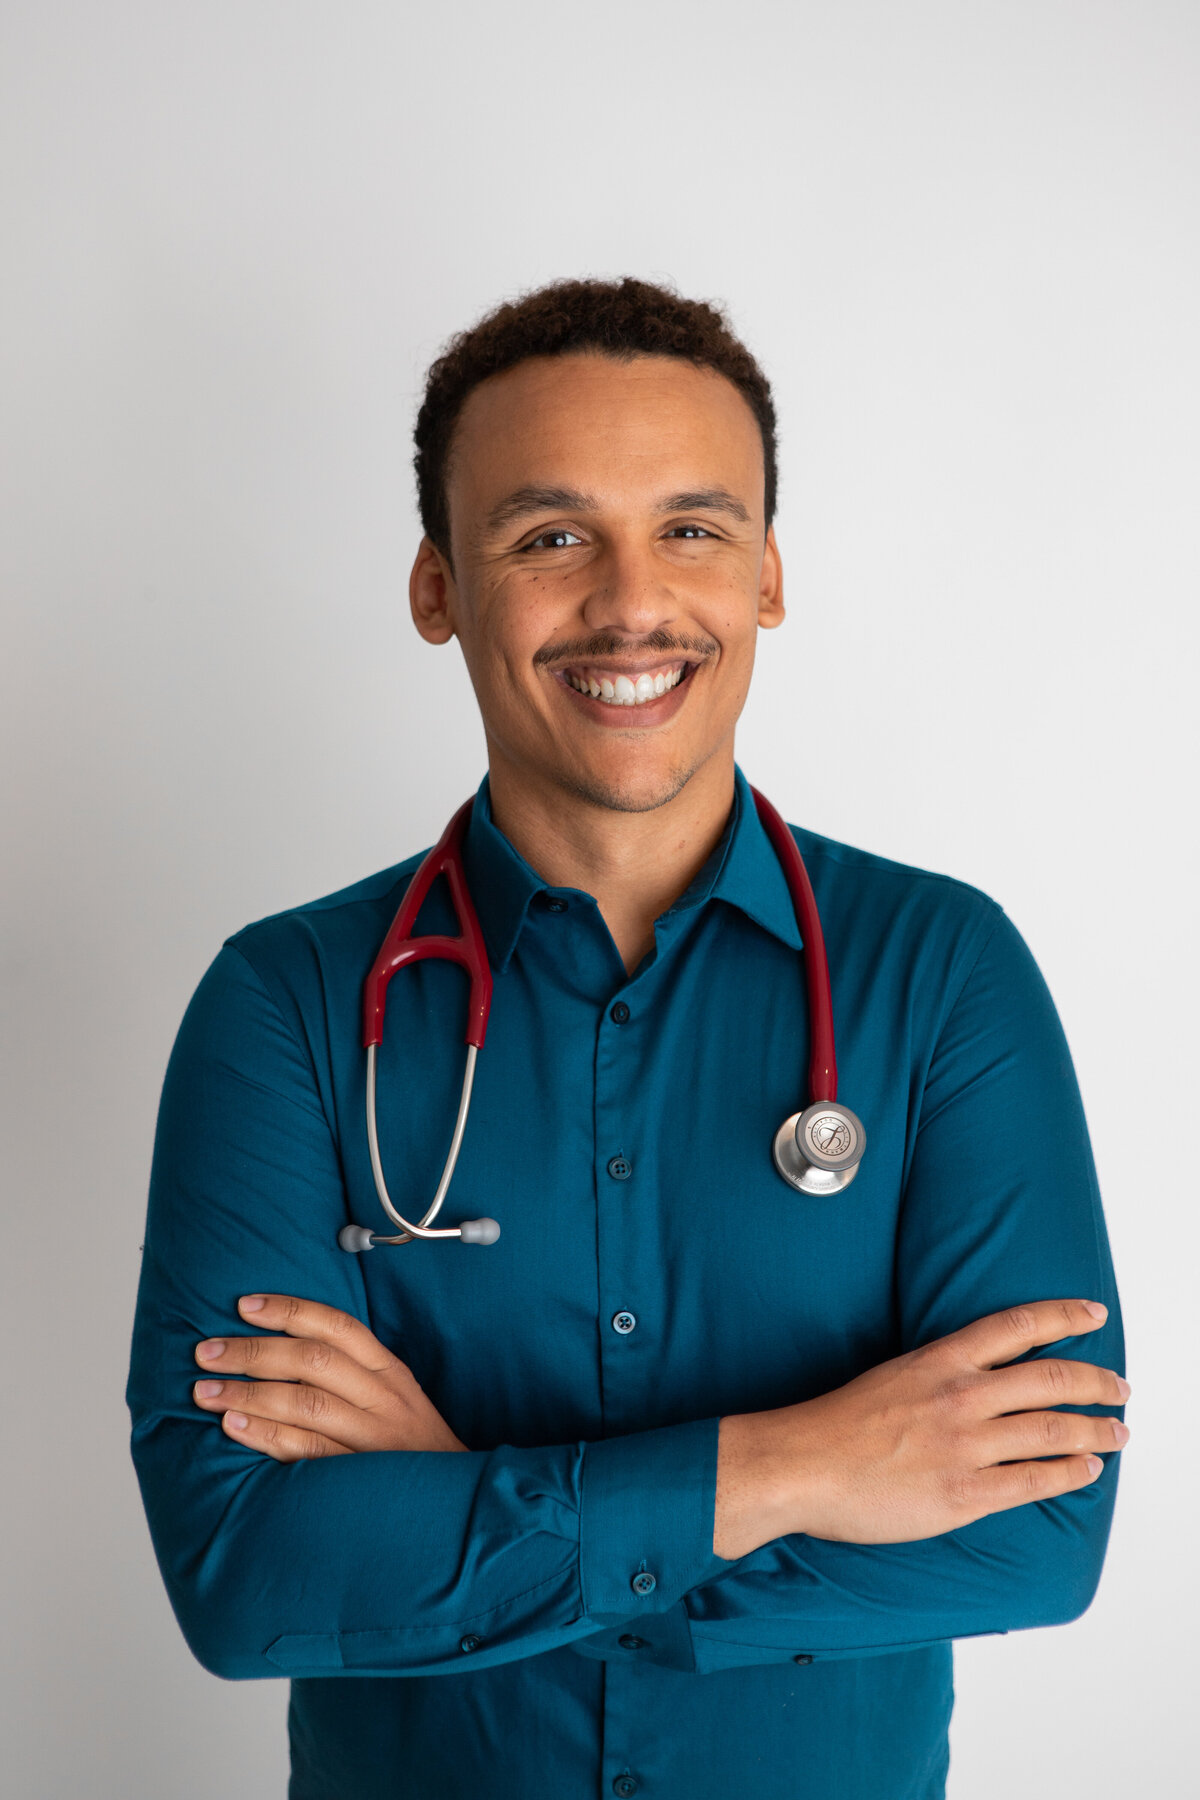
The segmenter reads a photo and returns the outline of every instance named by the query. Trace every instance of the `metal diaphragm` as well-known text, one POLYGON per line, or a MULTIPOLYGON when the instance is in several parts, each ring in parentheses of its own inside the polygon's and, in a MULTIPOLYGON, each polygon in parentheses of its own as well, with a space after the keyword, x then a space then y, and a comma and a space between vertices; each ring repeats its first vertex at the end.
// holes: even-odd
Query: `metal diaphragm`
POLYGON ((774 1163, 782 1177, 797 1191, 820 1196, 834 1193, 846 1188, 856 1175, 866 1144, 866 1131, 857 1115, 839 1102, 815 1102, 803 1112, 791 1115, 777 1131, 773 1146, 774 1163))

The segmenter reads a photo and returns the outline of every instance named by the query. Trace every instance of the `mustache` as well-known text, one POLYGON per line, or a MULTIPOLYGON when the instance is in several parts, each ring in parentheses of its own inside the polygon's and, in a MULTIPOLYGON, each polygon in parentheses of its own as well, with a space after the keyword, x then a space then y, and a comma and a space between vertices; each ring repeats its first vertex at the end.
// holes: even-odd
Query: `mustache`
POLYGON ((686 656, 712 657, 719 652, 719 644, 709 637, 674 633, 661 628, 656 630, 639 639, 630 639, 613 632, 600 632, 568 642, 542 648, 533 657, 534 665, 540 667, 567 663, 593 661, 620 654, 645 652, 666 653, 678 652, 686 656))

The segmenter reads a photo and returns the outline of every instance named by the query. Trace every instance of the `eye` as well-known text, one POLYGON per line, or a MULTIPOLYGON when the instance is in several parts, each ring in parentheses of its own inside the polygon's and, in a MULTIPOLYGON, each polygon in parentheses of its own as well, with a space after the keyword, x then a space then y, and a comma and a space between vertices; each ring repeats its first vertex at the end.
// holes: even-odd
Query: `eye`
POLYGON ((543 533, 522 548, 527 551, 542 547, 563 548, 583 542, 577 535, 563 528, 552 528, 543 533))
POLYGON ((694 538, 715 536, 716 534, 708 529, 695 524, 689 524, 671 528, 667 535, 679 535, 694 538))

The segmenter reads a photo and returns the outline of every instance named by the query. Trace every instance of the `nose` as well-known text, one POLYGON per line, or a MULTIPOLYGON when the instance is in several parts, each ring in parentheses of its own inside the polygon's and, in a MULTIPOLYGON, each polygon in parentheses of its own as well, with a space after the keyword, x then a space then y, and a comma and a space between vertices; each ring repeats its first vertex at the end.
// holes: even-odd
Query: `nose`
POLYGON ((583 606, 583 619, 589 630, 600 632, 608 630, 630 637, 642 637, 670 623, 677 615, 679 605, 668 580, 668 573, 654 557, 652 545, 632 542, 613 542, 594 570, 595 579, 583 606))

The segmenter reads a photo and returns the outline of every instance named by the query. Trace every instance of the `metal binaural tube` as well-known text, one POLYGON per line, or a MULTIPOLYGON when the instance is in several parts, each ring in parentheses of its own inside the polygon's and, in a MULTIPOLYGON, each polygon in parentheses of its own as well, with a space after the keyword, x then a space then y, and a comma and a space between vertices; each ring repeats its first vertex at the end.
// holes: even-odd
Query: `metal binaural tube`
MULTIPOLYGON (((367 1046, 366 1115, 370 1159, 377 1195, 389 1218, 402 1229, 403 1236, 388 1238, 376 1237, 375 1242, 402 1243, 414 1238, 436 1239, 463 1236, 460 1227, 429 1229, 429 1223, 440 1210, 451 1181, 462 1143, 468 1115, 477 1055, 476 1046, 468 1046, 466 1064, 457 1117, 449 1151, 433 1201, 420 1223, 414 1224, 404 1218, 391 1201, 383 1172, 379 1148, 376 1115, 376 1046, 367 1046)), ((470 1241, 489 1241, 485 1237, 470 1241)))

